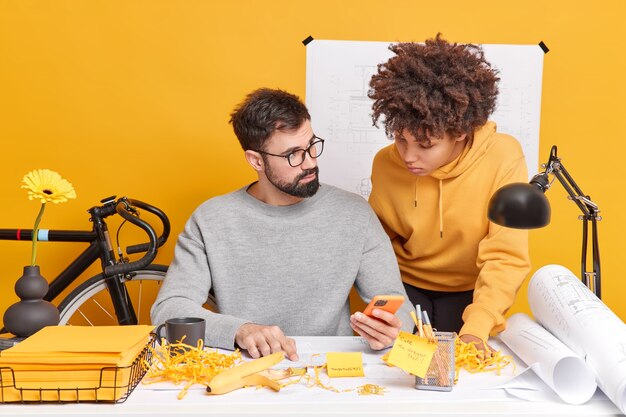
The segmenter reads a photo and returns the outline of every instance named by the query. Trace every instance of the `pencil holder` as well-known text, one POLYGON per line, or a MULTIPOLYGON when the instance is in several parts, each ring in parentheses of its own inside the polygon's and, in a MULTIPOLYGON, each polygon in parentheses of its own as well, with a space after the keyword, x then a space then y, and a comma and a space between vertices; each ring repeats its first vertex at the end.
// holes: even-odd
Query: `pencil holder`
POLYGON ((455 345, 456 333, 452 332, 435 332, 435 336, 437 340, 437 348, 434 353, 425 377, 424 378, 416 377, 416 389, 422 390, 451 391, 454 385, 455 367, 455 345))

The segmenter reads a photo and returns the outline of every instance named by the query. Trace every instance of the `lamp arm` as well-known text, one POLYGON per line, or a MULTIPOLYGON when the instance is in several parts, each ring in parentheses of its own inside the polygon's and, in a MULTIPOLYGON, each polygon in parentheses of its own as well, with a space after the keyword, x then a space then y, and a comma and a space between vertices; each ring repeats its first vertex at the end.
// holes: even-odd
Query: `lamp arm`
POLYGON ((559 181, 570 197, 573 202, 577 205, 583 214, 584 218, 589 220, 594 219, 600 219, 598 206, 592 201, 588 195, 585 195, 558 158, 548 162, 549 169, 559 181))
POLYGON ((592 258, 594 275, 593 276, 593 291, 598 298, 601 298, 601 279, 600 258, 598 240, 597 223, 597 219, 595 218, 591 220, 592 228, 592 258))
POLYGON ((579 208, 583 214, 580 218, 583 222, 582 250, 581 269, 581 279, 584 285, 591 289, 598 298, 601 298, 601 280, 600 259, 597 226, 597 221, 601 220, 600 211, 597 205, 586 195, 583 192, 563 165, 557 155, 557 149, 554 145, 551 150, 549 161, 545 165, 544 177, 551 173, 556 177, 568 194, 570 198, 579 208), (592 272, 587 272, 588 232, 588 225, 591 221, 592 233, 592 272))

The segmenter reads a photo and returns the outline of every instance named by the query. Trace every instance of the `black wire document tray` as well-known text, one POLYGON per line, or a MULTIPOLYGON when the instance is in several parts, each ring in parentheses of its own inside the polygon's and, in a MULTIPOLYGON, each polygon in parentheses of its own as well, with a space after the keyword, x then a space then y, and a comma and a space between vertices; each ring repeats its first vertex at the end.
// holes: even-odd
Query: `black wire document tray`
MULTIPOLYGON (((27 383, 28 377, 24 376, 24 380, 20 380, 22 375, 26 375, 27 371, 16 372, 10 367, 0 367, 0 403, 42 403, 46 402, 67 403, 119 403, 124 402, 139 383, 147 371, 147 365, 151 360, 156 339, 156 335, 152 334, 149 341, 129 366, 121 367, 104 367, 97 369, 80 369, 81 380, 72 379, 70 371, 65 378, 61 377, 57 383, 46 383, 46 387, 35 387, 33 383, 27 383)), ((46 372, 44 368, 35 372, 46 372)))

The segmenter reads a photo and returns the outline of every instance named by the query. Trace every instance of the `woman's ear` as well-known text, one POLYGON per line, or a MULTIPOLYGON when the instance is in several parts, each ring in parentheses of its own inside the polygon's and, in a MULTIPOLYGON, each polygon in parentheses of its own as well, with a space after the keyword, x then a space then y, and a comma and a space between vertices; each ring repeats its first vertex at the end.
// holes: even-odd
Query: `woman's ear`
POLYGON ((264 162, 261 154, 257 152, 250 150, 246 150, 244 153, 245 157, 247 161, 254 170, 258 172, 263 170, 264 165, 264 162))
POLYGON ((456 138, 455 137, 455 142, 460 142, 466 139, 467 138, 467 134, 465 133, 461 135, 456 138))

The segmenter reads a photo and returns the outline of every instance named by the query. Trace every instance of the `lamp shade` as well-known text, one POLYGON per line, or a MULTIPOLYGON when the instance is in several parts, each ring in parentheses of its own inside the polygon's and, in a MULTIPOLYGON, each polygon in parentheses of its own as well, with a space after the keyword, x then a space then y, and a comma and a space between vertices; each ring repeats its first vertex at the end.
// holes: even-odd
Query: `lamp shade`
POLYGON ((530 229, 543 227, 549 224, 551 211, 549 203, 543 192, 537 186, 526 183, 513 183, 504 186, 497 190, 493 195, 490 200, 488 208, 488 218, 493 222, 502 226, 521 229, 530 229))

